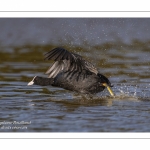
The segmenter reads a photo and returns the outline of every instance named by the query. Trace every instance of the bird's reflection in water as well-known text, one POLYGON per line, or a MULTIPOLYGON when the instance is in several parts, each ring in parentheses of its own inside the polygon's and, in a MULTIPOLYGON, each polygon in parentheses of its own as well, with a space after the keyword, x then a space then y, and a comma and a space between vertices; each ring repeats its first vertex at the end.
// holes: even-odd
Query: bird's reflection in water
POLYGON ((66 100, 62 99, 64 100, 58 99, 60 100, 56 99, 47 99, 47 101, 56 102, 54 103, 59 104, 66 108, 66 111, 74 111, 80 107, 89 107, 93 106, 91 107, 96 106, 108 106, 108 107, 112 106, 113 100, 112 98, 107 96, 108 97, 95 97, 97 96, 92 97, 88 95, 78 95, 74 94, 73 99, 68 99, 66 100))

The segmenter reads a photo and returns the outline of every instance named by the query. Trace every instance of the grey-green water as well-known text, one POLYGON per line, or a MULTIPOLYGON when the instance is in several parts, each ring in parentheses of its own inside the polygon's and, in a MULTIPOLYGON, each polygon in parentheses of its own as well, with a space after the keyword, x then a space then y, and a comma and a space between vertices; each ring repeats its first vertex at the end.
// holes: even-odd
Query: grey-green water
POLYGON ((45 19, 8 19, 0 19, 0 79, 0 132, 87 132, 150 132, 150 126, 150 52, 150 18, 140 19, 116 19, 112 18, 78 19, 61 18, 45 19), (27 83, 36 75, 45 76, 45 72, 52 62, 43 60, 43 54, 57 46, 62 46, 73 52, 78 53, 91 62, 97 67, 100 72, 108 77, 114 86, 112 89, 117 96, 111 97, 106 90, 95 95, 91 98, 69 91, 59 88, 53 87, 27 86, 27 83))

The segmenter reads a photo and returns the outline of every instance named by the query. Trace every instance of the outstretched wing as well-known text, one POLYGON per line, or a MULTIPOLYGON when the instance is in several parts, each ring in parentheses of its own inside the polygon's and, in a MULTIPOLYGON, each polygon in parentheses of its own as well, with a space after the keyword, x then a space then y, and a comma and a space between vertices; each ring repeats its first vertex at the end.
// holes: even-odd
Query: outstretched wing
POLYGON ((56 48, 52 50, 45 54, 45 60, 53 60, 55 61, 53 65, 47 70, 46 74, 49 74, 49 78, 53 78, 57 76, 57 74, 61 72, 62 71, 68 71, 73 72, 75 71, 82 72, 82 70, 87 70, 96 74, 98 73, 97 69, 89 62, 85 60, 79 55, 68 51, 62 48, 58 48, 60 47, 56 48))

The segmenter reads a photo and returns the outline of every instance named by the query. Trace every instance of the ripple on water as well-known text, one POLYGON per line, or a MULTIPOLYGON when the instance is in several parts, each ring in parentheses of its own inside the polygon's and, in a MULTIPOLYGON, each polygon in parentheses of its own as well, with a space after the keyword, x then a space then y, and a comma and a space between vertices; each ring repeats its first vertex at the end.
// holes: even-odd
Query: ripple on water
MULTIPOLYGON (((42 132, 110 132, 114 131, 119 132, 149 132, 150 128, 149 125, 150 121, 149 117, 150 113, 150 102, 149 65, 150 61, 148 57, 147 58, 148 51, 139 50, 131 53, 130 45, 126 46, 123 51, 117 47, 118 43, 113 43, 117 45, 112 48, 108 42, 107 45, 101 45, 96 48, 93 47, 92 52, 85 49, 73 48, 72 51, 82 52, 85 56, 89 56, 98 68, 100 72, 104 73, 111 81, 114 86, 112 89, 116 95, 113 97, 109 96, 108 90, 104 90, 104 91, 95 95, 81 95, 59 88, 53 87, 27 86, 27 83, 36 75, 45 76, 44 73, 51 64, 52 63, 43 61, 43 53, 50 49, 45 46, 38 48, 38 45, 35 52, 34 50, 35 46, 28 46, 22 51, 22 47, 18 47, 18 49, 8 53, 4 51, 2 55, 4 59, 0 65, 1 72, 0 77, 0 121, 29 121, 33 122, 29 125, 27 130, 13 130, 15 132, 41 131, 42 132)), ((12 131, 12 130, 0 130, 1 132, 6 131, 12 131)), ((132 43, 133 47, 134 43, 132 43)))

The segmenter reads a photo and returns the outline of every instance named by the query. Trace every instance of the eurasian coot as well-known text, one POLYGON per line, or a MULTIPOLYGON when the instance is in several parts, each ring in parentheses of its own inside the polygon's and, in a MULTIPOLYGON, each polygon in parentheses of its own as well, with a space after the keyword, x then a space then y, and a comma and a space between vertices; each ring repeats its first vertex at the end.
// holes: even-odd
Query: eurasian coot
POLYGON ((113 97, 114 95, 111 89, 111 84, 109 80, 103 75, 99 73, 97 69, 88 61, 83 59, 80 55, 70 52, 63 48, 58 47, 54 49, 45 54, 45 60, 53 60, 55 61, 51 67, 47 70, 46 74, 48 74, 48 78, 38 77, 40 76, 35 76, 32 81, 27 84, 29 85, 33 85, 33 84, 37 85, 46 86, 50 85, 63 88, 68 90, 73 91, 80 93, 91 94, 95 94, 102 91, 107 87, 108 90, 113 97))

